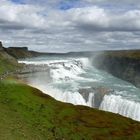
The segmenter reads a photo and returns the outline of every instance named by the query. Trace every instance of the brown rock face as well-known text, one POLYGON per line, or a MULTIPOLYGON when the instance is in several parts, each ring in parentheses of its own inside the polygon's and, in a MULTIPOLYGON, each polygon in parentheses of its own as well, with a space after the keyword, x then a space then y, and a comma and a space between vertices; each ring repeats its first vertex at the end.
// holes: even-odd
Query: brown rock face
POLYGON ((3 50, 3 46, 1 40, 0 43, 0 51, 3 50))
POLYGON ((94 97, 92 99, 92 107, 97 108, 99 108, 102 101, 105 95, 109 94, 110 93, 114 91, 111 89, 110 89, 103 87, 93 87, 91 88, 79 89, 79 92, 83 97, 86 101, 86 103, 89 99, 89 95, 90 93, 94 93, 94 97))
POLYGON ((99 62, 94 65, 99 69, 104 70, 119 78, 129 82, 136 86, 136 87, 140 88, 140 50, 133 51, 129 51, 129 53, 125 53, 123 50, 118 53, 114 51, 113 53, 105 52, 104 54, 97 56, 96 61, 99 62))

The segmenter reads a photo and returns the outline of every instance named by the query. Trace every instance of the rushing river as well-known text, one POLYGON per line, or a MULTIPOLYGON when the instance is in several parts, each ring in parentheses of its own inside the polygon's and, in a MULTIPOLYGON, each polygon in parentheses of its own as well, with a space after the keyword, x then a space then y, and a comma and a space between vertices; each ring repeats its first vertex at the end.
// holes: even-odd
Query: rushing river
POLYGON ((84 105, 99 108, 99 109, 116 113, 132 118, 132 119, 140 121, 140 90, 131 84, 127 82, 117 78, 103 71, 99 70, 95 68, 93 63, 90 58, 86 57, 75 57, 51 56, 49 57, 44 57, 28 59, 24 60, 20 60, 19 63, 24 63, 28 65, 31 64, 36 67, 37 66, 41 68, 41 70, 37 72, 24 74, 24 78, 25 77, 29 84, 41 90, 45 93, 48 94, 56 99, 64 102, 68 102, 77 105, 84 105), (102 95, 97 95, 97 93, 102 95))

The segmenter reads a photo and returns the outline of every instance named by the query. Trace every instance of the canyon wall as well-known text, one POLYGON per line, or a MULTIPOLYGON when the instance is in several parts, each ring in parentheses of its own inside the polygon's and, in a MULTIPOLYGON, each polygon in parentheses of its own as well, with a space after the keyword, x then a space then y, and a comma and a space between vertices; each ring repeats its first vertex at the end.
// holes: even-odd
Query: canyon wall
POLYGON ((137 87, 140 87, 140 50, 132 50, 128 51, 108 51, 104 52, 96 57, 96 62, 95 64, 98 69, 104 70, 119 78, 129 82, 133 84, 137 87))

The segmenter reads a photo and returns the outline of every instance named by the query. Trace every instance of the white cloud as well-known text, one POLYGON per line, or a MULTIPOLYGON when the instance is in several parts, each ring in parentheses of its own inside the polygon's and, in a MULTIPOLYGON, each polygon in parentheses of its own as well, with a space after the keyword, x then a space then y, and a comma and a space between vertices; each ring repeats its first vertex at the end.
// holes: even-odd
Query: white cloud
POLYGON ((13 23, 28 27, 28 26, 33 27, 41 27, 45 25, 45 19, 37 12, 41 12, 42 8, 40 7, 29 5, 15 4, 9 1, 4 0, 3 2, 2 0, 2 3, 0 7, 0 21, 5 21, 6 23, 10 22, 10 24, 14 24, 13 23))
MULTIPOLYGON (((94 3, 94 5, 88 4, 85 6, 79 4, 79 7, 72 8, 67 10, 61 10, 55 7, 61 1, 54 0, 50 1, 40 0, 41 1, 26 0, 26 4, 18 4, 11 2, 8 0, 2 0, 0 8, 0 35, 6 46, 29 46, 31 49, 51 51, 71 51, 103 49, 110 49, 131 48, 135 47, 139 48, 140 39, 140 10, 137 9, 117 10, 117 8, 113 9, 107 8, 108 7, 99 6, 100 3, 107 3, 111 1, 107 0, 94 0, 96 1, 88 0, 80 0, 85 2, 88 1, 94 3)), ((124 0, 121 2, 129 5, 132 1, 124 0)), ((116 2, 111 2, 114 4, 116 2)), ((136 2, 136 0, 133 1, 136 2)))
POLYGON ((96 7, 94 6, 95 7, 78 8, 72 9, 68 12, 71 18, 71 19, 76 25, 77 26, 81 27, 81 29, 84 29, 88 31, 88 30, 93 31, 140 31, 140 10, 133 10, 122 12, 118 12, 118 13, 103 9, 103 8, 96 7))

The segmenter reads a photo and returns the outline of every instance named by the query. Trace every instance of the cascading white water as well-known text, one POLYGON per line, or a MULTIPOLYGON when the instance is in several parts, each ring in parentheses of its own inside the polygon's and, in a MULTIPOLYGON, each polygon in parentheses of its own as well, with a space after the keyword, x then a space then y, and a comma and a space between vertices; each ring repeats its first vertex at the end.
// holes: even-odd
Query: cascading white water
POLYGON ((140 121, 140 89, 135 88, 134 86, 129 83, 126 82, 114 77, 111 75, 105 72, 98 70, 93 66, 91 64, 88 58, 86 57, 82 58, 62 57, 55 57, 51 58, 47 57, 45 58, 38 58, 34 60, 32 60, 34 59, 18 61, 21 63, 36 65, 40 65, 46 67, 46 64, 47 65, 49 69, 49 73, 44 71, 44 72, 33 74, 35 75, 28 75, 26 80, 28 80, 29 84, 38 88, 44 92, 44 93, 48 94, 56 99, 64 102, 68 102, 77 105, 85 105, 91 107, 99 107, 99 109, 116 113, 129 117, 136 120, 140 121), (96 94, 95 95, 96 88, 100 88, 101 87, 107 87, 105 88, 114 90, 114 92, 110 92, 109 94, 105 95, 101 93, 96 94), (83 89, 83 93, 79 92, 79 89, 83 89), (97 104, 97 103, 101 105, 99 106, 97 104), (101 96, 97 96, 99 95, 101 94, 101 96), (50 77, 48 78, 45 77, 50 77), (99 100, 98 102, 96 101, 99 100))
POLYGON ((86 104, 88 105, 86 106, 93 107, 95 106, 94 101, 94 93, 89 93, 88 100, 86 104))
POLYGON ((100 109, 103 110, 112 112, 121 114, 121 115, 129 117, 135 120, 140 120, 140 103, 133 101, 132 101, 125 99, 119 95, 120 96, 112 95, 105 95, 103 100, 100 106, 100 109))
POLYGON ((78 77, 78 75, 83 73, 85 72, 84 69, 85 68, 89 65, 89 61, 88 58, 72 59, 73 58, 66 60, 53 60, 43 61, 45 60, 41 61, 19 61, 19 63, 22 63, 36 65, 45 65, 47 64, 50 69, 50 75, 55 83, 57 81, 63 81, 61 80, 67 81, 71 79, 75 79, 80 78, 82 79, 82 77, 78 77))
POLYGON ((37 87, 39 89, 45 93, 49 95, 57 100, 65 102, 74 104, 75 105, 87 105, 86 101, 84 99, 80 93, 76 92, 67 91, 63 92, 61 90, 54 88, 42 85, 31 84, 31 86, 37 87))

